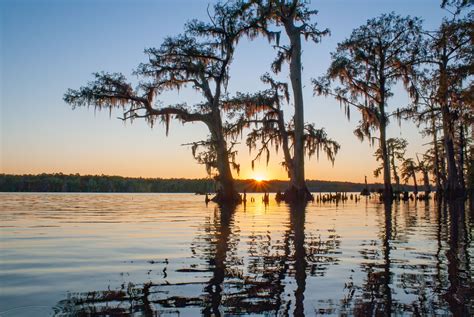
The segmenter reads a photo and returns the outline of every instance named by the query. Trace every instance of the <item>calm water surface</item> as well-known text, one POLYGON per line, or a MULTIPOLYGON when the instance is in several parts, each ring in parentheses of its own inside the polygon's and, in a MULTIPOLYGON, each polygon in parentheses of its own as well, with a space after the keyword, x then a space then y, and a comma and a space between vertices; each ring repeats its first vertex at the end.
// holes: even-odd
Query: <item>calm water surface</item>
POLYGON ((303 206, 278 205, 272 201, 266 207, 261 201, 261 195, 248 195, 248 204, 222 210, 213 204, 205 205, 202 196, 186 194, 0 194, 0 316, 56 316, 95 315, 173 316, 220 315, 314 316, 319 314, 342 315, 470 315, 474 314, 472 268, 474 215, 461 204, 437 205, 435 201, 398 203, 388 209, 374 200, 348 201, 343 204, 316 203, 303 206))

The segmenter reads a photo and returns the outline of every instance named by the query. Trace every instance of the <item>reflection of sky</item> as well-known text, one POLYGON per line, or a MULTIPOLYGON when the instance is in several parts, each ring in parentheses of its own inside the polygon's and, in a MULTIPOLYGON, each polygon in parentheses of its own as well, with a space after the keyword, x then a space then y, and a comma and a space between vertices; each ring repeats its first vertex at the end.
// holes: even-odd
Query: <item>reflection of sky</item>
MULTIPOLYGON (((208 1, 53 1, 10 1, 1 2, 2 98, 1 126, 2 130, 1 173, 30 173, 51 172, 103 174, 152 177, 205 177, 205 170, 194 162, 189 149, 179 145, 206 137, 206 128, 198 124, 173 124, 168 139, 160 125, 151 130, 144 122, 137 121, 130 127, 115 119, 121 112, 113 112, 111 120, 108 113, 84 109, 71 110, 61 99, 67 88, 77 88, 91 79, 91 73, 97 71, 122 72, 135 81, 129 74, 141 62, 145 61, 144 48, 159 45, 164 37, 182 32, 184 21, 193 18, 206 19, 206 8, 208 1)), ((311 6, 319 9, 318 23, 321 28, 330 27, 332 36, 317 45, 305 45, 303 51, 306 120, 326 128, 329 135, 342 145, 334 167, 322 156, 319 162, 312 158, 306 169, 308 178, 321 179, 363 181, 363 176, 368 174, 370 182, 376 164, 372 155, 373 151, 366 143, 361 144, 352 133, 359 116, 353 110, 350 124, 345 120, 343 112, 333 100, 313 97, 309 80, 324 73, 329 63, 329 52, 356 27, 364 23, 367 19, 388 11, 424 17, 426 27, 434 28, 444 13, 439 7, 438 1, 421 0, 417 1, 311 1, 311 6)), ((243 41, 239 44, 231 71, 230 92, 249 91, 262 87, 257 78, 267 71, 275 53, 267 42, 259 40, 251 43, 243 41)), ((403 131, 393 121, 389 129, 389 137, 406 137, 410 143, 408 155, 414 157, 424 143, 413 124, 402 123, 403 131)), ((257 172, 267 178, 287 178, 280 165, 281 154, 272 156, 270 166, 265 168, 265 159, 255 165, 257 172)), ((192 91, 184 90, 177 94, 167 94, 161 99, 166 103, 186 101, 190 104, 198 98, 192 91)), ((252 177, 248 151, 243 145, 240 152, 241 178, 252 177)), ((407 103, 403 93, 389 101, 393 109, 407 103)))

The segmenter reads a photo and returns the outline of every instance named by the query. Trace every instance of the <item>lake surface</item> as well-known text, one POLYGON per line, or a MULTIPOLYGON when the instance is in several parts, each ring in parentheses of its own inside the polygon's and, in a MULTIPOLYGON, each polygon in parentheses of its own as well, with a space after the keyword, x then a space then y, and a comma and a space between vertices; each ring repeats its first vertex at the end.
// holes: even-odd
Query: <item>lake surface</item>
POLYGON ((206 206, 203 196, 183 194, 0 194, 0 316, 96 316, 125 315, 144 316, 249 315, 283 316, 348 315, 470 315, 474 313, 472 272, 474 214, 461 204, 441 205, 433 201, 400 202, 387 209, 375 199, 349 200, 344 203, 311 203, 306 206, 289 206, 275 203, 272 194, 269 206, 265 206, 258 194, 247 196, 248 204, 222 210, 212 203, 206 206))

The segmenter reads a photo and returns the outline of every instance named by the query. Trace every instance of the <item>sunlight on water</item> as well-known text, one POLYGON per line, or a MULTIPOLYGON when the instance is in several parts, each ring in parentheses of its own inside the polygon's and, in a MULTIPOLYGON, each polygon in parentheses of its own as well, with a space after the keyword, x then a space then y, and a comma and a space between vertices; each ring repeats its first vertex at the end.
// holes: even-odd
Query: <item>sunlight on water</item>
POLYGON ((471 256, 474 246, 472 242, 473 215, 461 205, 437 206, 436 202, 413 201, 397 203, 387 210, 375 200, 348 201, 344 203, 318 203, 292 207, 274 202, 273 195, 267 207, 262 202, 261 195, 247 194, 247 204, 222 210, 212 203, 206 206, 203 197, 189 194, 0 194, 0 316, 143 314, 177 314, 181 316, 235 314, 279 315, 352 314, 361 316, 409 313, 429 315, 470 314, 474 312, 471 256))

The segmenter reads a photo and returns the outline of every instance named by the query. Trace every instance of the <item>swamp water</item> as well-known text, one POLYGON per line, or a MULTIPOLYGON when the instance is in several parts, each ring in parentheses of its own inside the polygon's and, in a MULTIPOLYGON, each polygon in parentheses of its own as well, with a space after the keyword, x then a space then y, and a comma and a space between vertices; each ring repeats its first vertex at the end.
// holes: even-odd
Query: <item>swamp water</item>
POLYGON ((313 316, 321 314, 338 315, 473 315, 474 309, 472 272, 474 213, 461 204, 440 205, 433 201, 414 201, 395 203, 390 209, 372 199, 339 203, 311 203, 306 206, 290 206, 275 203, 272 194, 268 207, 263 204, 259 194, 247 195, 248 202, 233 209, 221 209, 212 203, 206 206, 203 197, 190 194, 12 194, 2 193, 0 199, 0 316, 166 316, 226 315, 313 316))

